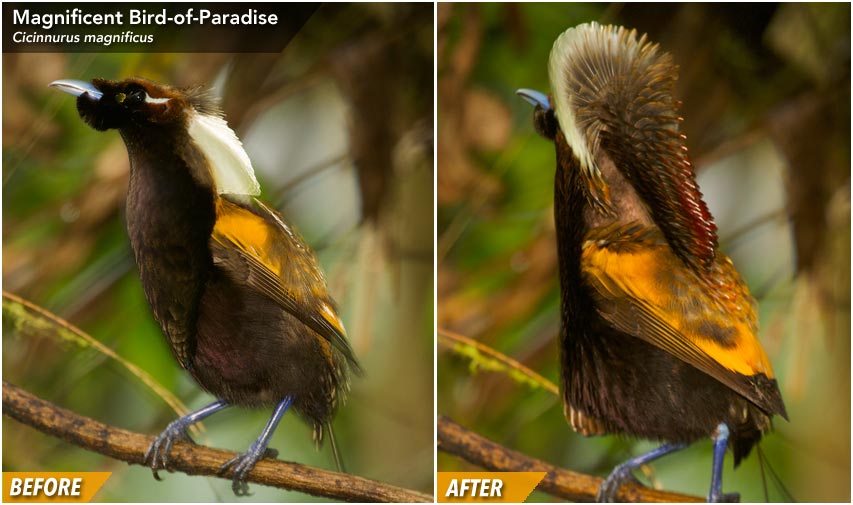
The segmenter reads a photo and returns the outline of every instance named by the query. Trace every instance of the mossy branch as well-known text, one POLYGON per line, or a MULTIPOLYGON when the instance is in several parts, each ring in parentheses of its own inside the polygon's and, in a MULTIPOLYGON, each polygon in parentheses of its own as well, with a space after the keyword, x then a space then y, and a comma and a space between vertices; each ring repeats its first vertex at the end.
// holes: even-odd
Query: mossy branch
MULTIPOLYGON (((467 429, 444 416, 438 416, 437 445, 438 450, 458 457, 470 463, 491 471, 535 471, 548 473, 536 489, 559 498, 571 501, 594 501, 602 479, 600 478, 559 468, 503 446, 467 429)), ((634 484, 625 484, 619 489, 618 500, 626 502, 667 502, 671 503, 690 502, 704 502, 704 498, 648 488, 634 484)))
MULTIPOLYGON (((155 437, 128 431, 93 420, 57 406, 5 381, 3 385, 3 414, 45 433, 91 451, 132 464, 143 465, 145 452, 155 437)), ((352 475, 339 473, 279 460, 262 459, 248 476, 249 482, 296 491, 337 500, 359 502, 432 502, 433 498, 429 495, 352 475)), ((219 475, 219 467, 238 453, 181 442, 177 442, 170 452, 171 470, 196 475, 229 478, 231 474, 219 475)))
POLYGON ((517 361, 482 343, 463 335, 439 328, 437 334, 438 343, 455 353, 469 360, 473 370, 480 369, 504 374, 516 382, 535 388, 541 388, 558 397, 559 397, 559 389, 554 383, 517 361))
MULTIPOLYGON (((117 362, 148 387, 159 397, 163 399, 178 416, 186 415, 190 411, 177 397, 164 387, 148 373, 119 355, 113 350, 67 321, 35 304, 9 292, 3 291, 2 296, 3 317, 4 323, 11 324, 20 335, 31 336, 47 337, 60 342, 70 342, 82 348, 91 348, 117 362)), ((194 428, 193 433, 199 433, 194 428)))

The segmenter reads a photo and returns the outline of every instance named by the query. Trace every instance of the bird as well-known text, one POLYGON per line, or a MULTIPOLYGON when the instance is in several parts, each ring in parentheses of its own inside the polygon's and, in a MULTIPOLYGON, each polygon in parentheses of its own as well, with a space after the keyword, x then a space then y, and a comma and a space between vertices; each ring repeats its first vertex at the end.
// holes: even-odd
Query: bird
POLYGON ((621 484, 634 480, 633 469, 703 439, 712 438, 714 446, 708 502, 739 500, 737 493, 722 493, 722 468, 727 449, 732 450, 735 468, 771 428, 773 415, 788 416, 769 358, 758 339, 757 303, 731 260, 719 250, 716 225, 699 189, 680 126, 679 103, 674 95, 677 70, 672 57, 635 30, 592 22, 568 29, 555 40, 547 63, 551 95, 524 88, 516 92, 534 106, 533 129, 556 146, 554 205, 561 304, 559 338, 563 411, 573 430, 587 436, 612 434, 659 441, 664 445, 615 467, 599 488, 597 501, 615 501, 621 484))
POLYGON ((94 79, 90 82, 64 78, 48 85, 76 97, 77 111, 84 122, 97 131, 117 130, 124 142, 131 165, 126 206, 126 226, 145 296, 177 362, 217 401, 170 423, 148 448, 144 461, 159 481, 158 470, 169 468, 169 454, 176 441, 192 442, 186 429, 203 419, 230 406, 274 409, 268 424, 247 451, 221 465, 221 476, 232 470, 232 489, 237 496, 248 494, 247 477, 258 461, 278 454, 267 446, 284 413, 291 408, 313 428, 314 441, 319 445, 327 434, 338 464, 339 457, 331 427, 332 417, 350 389, 350 373, 363 373, 315 255, 286 218, 257 197, 261 192, 251 161, 209 90, 203 87, 179 88, 137 77, 120 80, 94 79))

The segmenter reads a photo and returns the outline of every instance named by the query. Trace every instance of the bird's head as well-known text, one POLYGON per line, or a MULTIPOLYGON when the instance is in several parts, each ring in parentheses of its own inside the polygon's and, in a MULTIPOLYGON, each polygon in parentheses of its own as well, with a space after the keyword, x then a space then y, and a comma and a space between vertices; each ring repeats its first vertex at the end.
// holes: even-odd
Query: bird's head
POLYGON ((77 80, 59 80, 52 82, 50 86, 77 97, 77 109, 82 119, 90 126, 99 131, 118 129, 131 151, 131 144, 146 143, 159 149, 166 148, 171 142, 184 151, 187 143, 192 143, 205 158, 219 194, 258 195, 260 190, 251 162, 239 139, 226 122, 216 102, 201 88, 177 88, 136 77, 117 81, 94 79, 91 83, 77 80))
POLYGON ((534 128, 537 133, 549 140, 555 140, 556 134, 559 127, 554 110, 551 106, 551 99, 546 95, 538 91, 523 88, 516 91, 519 96, 529 103, 534 106, 534 128))
POLYGON ((142 78, 131 78, 119 81, 112 81, 104 79, 94 79, 91 83, 74 80, 60 80, 52 82, 51 86, 77 97, 77 105, 81 118, 89 125, 100 132, 109 129, 145 129, 150 127, 165 128, 185 125, 196 111, 201 110, 207 112, 215 108, 204 95, 191 90, 184 90, 165 85, 158 84, 142 78))

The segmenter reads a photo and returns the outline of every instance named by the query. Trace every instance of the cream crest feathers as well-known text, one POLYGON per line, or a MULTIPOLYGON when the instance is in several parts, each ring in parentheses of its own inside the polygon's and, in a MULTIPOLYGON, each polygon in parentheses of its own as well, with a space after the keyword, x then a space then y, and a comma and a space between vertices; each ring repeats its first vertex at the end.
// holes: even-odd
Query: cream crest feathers
MULTIPOLYGON (((596 156, 599 150, 600 134, 606 125, 602 119, 603 103, 624 103, 623 97, 628 93, 636 93, 637 83, 654 83, 654 88, 664 90, 674 85, 674 77, 668 82, 662 82, 661 76, 675 75, 675 69, 670 55, 658 52, 658 45, 647 42, 645 34, 638 39, 636 31, 612 25, 606 26, 593 22, 568 29, 556 39, 549 57, 549 76, 556 117, 569 145, 580 163, 580 167, 587 177, 595 181, 600 180, 600 173, 596 163, 596 156)), ((626 110, 613 113, 626 116, 628 124, 633 114, 644 112, 626 110)), ((674 119, 668 126, 677 132, 678 122, 674 119)))
POLYGON ((218 194, 226 194, 256 196, 260 194, 260 186, 256 178, 251 161, 240 140, 217 109, 206 103, 200 106, 197 101, 193 99, 193 110, 188 119, 188 133, 208 160, 218 194))

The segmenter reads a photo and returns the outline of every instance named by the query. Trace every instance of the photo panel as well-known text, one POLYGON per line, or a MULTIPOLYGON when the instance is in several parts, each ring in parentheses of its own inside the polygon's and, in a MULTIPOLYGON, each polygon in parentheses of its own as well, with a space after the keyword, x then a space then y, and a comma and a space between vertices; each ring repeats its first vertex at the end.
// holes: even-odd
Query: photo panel
POLYGON ((850 7, 846 4, 439 3, 437 23, 438 92, 437 255, 438 284, 437 367, 438 501, 486 500, 502 473, 460 475, 451 472, 542 472, 528 501, 682 501, 739 499, 743 501, 848 501, 850 497, 850 209, 850 90, 849 85, 850 7))
POLYGON ((434 501, 434 352, 433 171, 434 7, 432 3, 233 3, 4 3, 3 8, 3 376, 4 382, 3 471, 18 487, 4 487, 4 496, 51 497, 81 477, 84 491, 100 502, 189 502, 434 501))

